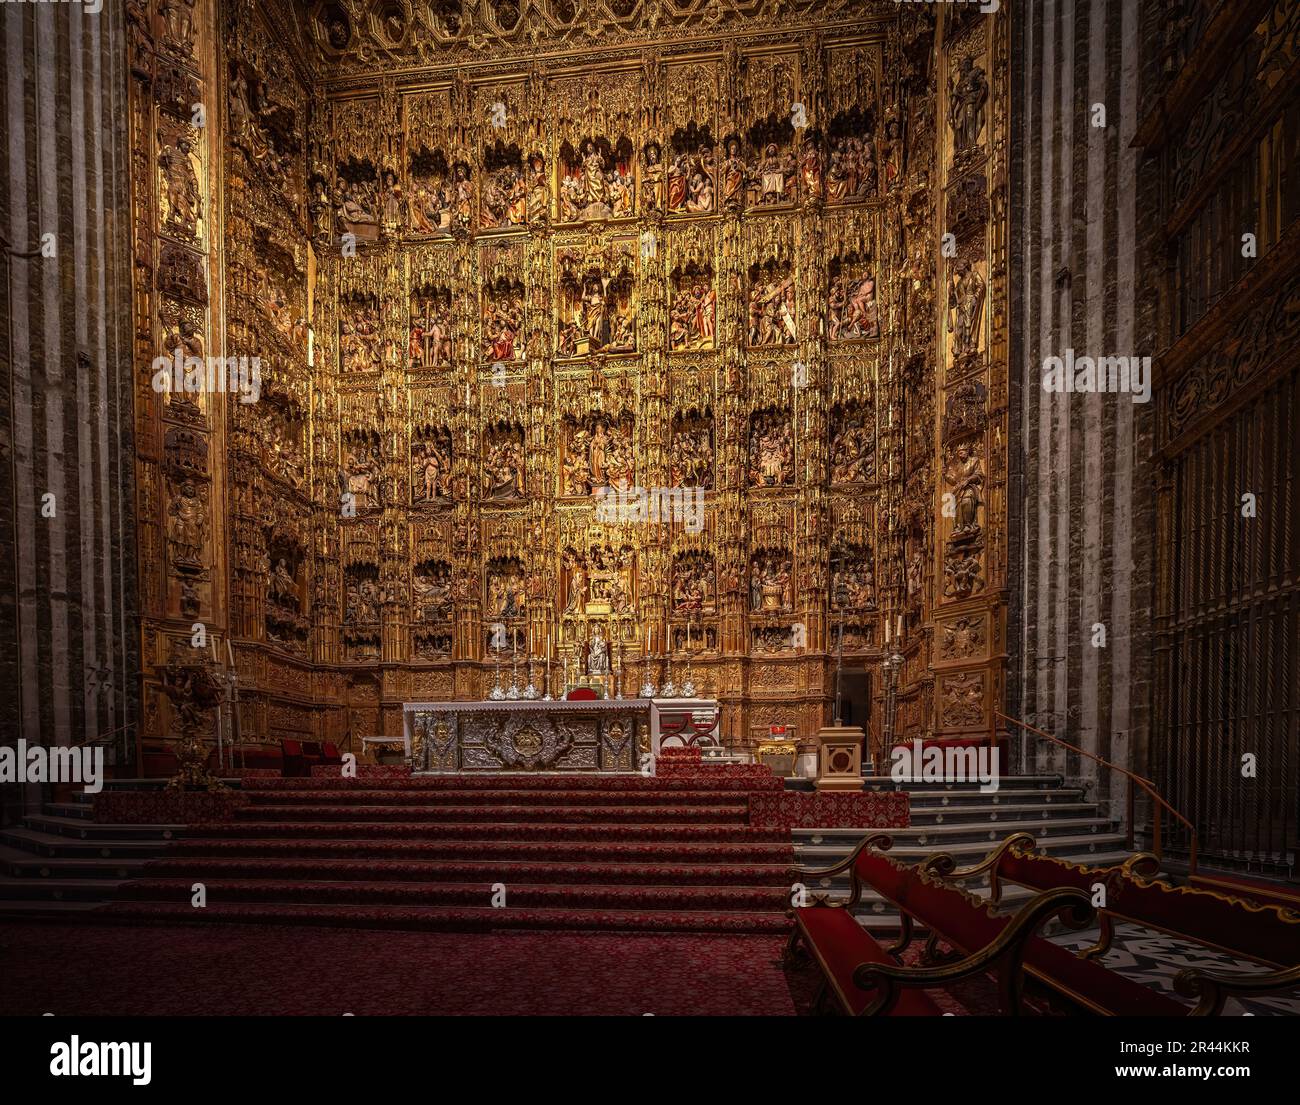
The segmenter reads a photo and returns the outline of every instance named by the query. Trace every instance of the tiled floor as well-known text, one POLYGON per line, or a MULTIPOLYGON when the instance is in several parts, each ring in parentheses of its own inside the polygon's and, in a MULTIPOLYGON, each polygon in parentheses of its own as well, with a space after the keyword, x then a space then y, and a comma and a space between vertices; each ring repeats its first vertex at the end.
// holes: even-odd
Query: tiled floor
MULTIPOLYGON (((1131 925, 1118 926, 1112 947, 1101 961, 1106 967, 1116 970, 1137 981, 1165 992, 1177 1000, 1184 1000, 1173 991, 1173 980, 1183 968, 1195 967, 1224 972, 1257 973, 1263 969, 1258 965, 1238 960, 1226 954, 1183 943, 1163 934, 1131 925)), ((1248 1013, 1258 1016, 1273 1015, 1300 1016, 1300 997, 1292 995, 1248 999, 1244 1001, 1229 999, 1223 1015, 1238 1016, 1248 1013)), ((1076 950, 1089 946, 1096 941, 1096 930, 1079 933, 1073 932, 1053 938, 1057 944, 1076 950)))

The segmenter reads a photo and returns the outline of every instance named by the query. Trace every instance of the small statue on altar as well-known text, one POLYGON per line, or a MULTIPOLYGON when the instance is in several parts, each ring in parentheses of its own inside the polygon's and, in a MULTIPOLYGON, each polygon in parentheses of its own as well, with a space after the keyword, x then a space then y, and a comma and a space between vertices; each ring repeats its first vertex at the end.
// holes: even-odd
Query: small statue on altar
POLYGON ((601 628, 598 623, 593 629, 589 647, 587 665, 587 674, 591 676, 607 676, 610 671, 610 660, 608 643, 601 628))

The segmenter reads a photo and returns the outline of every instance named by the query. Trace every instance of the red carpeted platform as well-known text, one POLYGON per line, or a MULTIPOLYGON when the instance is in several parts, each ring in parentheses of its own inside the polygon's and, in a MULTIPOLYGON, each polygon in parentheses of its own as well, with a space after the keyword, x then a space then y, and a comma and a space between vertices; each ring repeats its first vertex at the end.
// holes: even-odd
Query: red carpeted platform
MULTIPOLYGON (((791 1015, 809 1012, 821 977, 815 969, 785 970, 780 965, 783 937, 758 935, 595 933, 354 932, 289 926, 203 925, 86 927, 45 922, 0 922, 0 1008, 12 1015, 172 1016, 405 1015, 791 1015), (49 955, 51 947, 76 947, 76 955, 49 955)), ((929 991, 940 1010, 957 1015, 991 1013, 996 1007, 992 984, 978 981, 946 991, 929 991)))
MULTIPOLYGON (((245 778, 242 785, 248 803, 234 808, 231 819, 195 825, 94 915, 120 921, 184 920, 474 931, 552 930, 785 933, 794 857, 788 826, 756 827, 751 816, 751 795, 780 797, 784 784, 763 767, 702 764, 688 751, 665 757, 659 776, 560 775, 328 776, 289 779, 245 778), (206 907, 191 906, 195 882, 206 887, 206 907)), ((863 806, 864 828, 906 823, 905 795, 862 795, 880 806, 863 806)))

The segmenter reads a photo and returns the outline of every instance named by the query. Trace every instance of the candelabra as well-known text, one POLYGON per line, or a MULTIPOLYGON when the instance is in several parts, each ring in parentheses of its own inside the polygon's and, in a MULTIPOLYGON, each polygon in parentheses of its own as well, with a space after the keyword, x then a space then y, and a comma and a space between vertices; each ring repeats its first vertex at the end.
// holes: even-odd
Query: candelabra
POLYGON ((488 696, 488 700, 497 701, 503 700, 506 696, 501 686, 500 673, 500 648, 494 649, 494 685, 488 696))

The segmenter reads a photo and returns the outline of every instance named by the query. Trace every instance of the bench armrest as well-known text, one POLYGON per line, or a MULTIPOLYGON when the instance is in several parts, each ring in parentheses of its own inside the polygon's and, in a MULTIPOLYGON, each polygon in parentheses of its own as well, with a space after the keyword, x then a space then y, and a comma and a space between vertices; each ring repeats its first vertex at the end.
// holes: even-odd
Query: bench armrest
POLYGON ((892 846, 892 837, 885 833, 874 833, 863 838, 855 847, 848 857, 833 866, 826 868, 813 868, 795 865, 794 870, 797 874, 817 878, 833 876, 853 867, 861 853, 870 846, 882 851, 888 851, 892 846))
POLYGON ((1196 968, 1186 968, 1179 972, 1173 983, 1175 991, 1184 997, 1199 1000, 1190 1016, 1219 1016, 1229 996, 1246 994, 1257 995, 1300 988, 1300 966, 1254 974, 1227 973, 1196 968))
POLYGON ((908 967, 869 963, 855 968, 853 980, 861 989, 879 991, 862 1015, 879 1015, 888 1012, 896 1002, 900 988, 940 987, 997 968, 1002 1015, 1019 1015, 1022 1008, 1021 993, 1023 981, 1022 964, 1026 944, 1046 921, 1056 915, 1071 928, 1085 928, 1096 915, 1087 894, 1073 887, 1042 892, 1023 906, 993 941, 984 947, 952 963, 933 967, 908 967))
POLYGON ((863 838, 855 847, 848 857, 833 866, 826 868, 815 868, 796 866, 793 871, 800 876, 811 878, 826 878, 850 870, 851 890, 849 897, 841 902, 831 903, 825 895, 820 895, 815 904, 826 906, 833 905, 844 908, 855 908, 860 900, 862 891, 862 885, 854 867, 859 856, 866 849, 874 847, 881 851, 888 851, 892 846, 892 837, 885 833, 873 833, 863 838))
POLYGON ((943 852, 932 855, 922 864, 921 871, 945 881, 960 881, 994 869, 1004 853, 1013 847, 1033 849, 1036 845, 1036 840, 1031 834, 1020 832, 1007 837, 982 862, 967 868, 958 868, 955 860, 949 853, 943 852))

